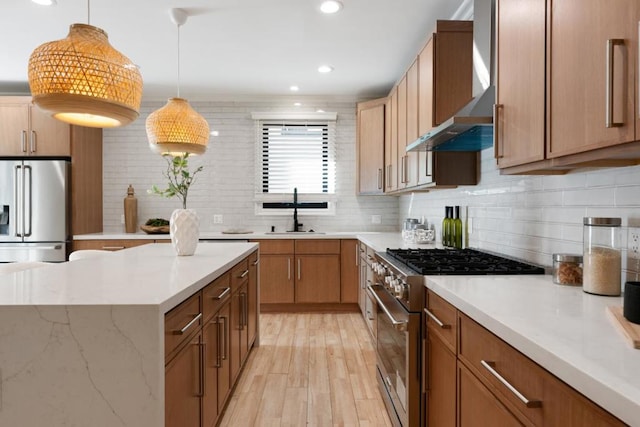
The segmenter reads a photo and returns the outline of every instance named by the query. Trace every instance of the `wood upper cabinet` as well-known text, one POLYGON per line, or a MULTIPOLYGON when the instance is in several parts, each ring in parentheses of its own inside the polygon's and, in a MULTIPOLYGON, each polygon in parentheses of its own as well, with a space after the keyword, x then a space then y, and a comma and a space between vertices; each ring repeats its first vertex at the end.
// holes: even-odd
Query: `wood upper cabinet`
POLYGON ((406 147, 415 141, 419 137, 418 130, 418 98, 419 92, 418 90, 419 66, 417 58, 406 73, 406 132, 405 151, 404 155, 406 156, 405 165, 405 183, 406 187, 415 187, 418 183, 418 152, 406 152, 406 147))
POLYGON ((71 126, 71 231, 73 235, 94 233, 103 231, 103 152, 102 129, 75 126, 71 126))
POLYGON ((385 192, 395 191, 399 188, 400 170, 400 160, 398 148, 398 100, 397 87, 394 87, 388 98, 388 110, 385 118, 388 130, 388 137, 385 141, 385 192))
POLYGON ((55 119, 35 106, 29 96, 9 96, 0 98, 0 155, 7 156, 70 156, 71 152, 70 145, 70 125, 55 119))
POLYGON ((497 7, 497 72, 496 104, 494 122, 494 148, 499 167, 507 167, 545 159, 545 21, 546 11, 545 0, 498 0, 497 7))
POLYGON ((386 98, 375 100, 357 104, 357 138, 358 194, 382 194, 384 190, 384 171, 385 123, 385 110, 386 98))
POLYGON ((398 84, 397 89, 397 141, 399 178, 398 179, 398 189, 406 188, 408 184, 407 157, 406 149, 407 141, 407 76, 405 74, 398 84))
POLYGON ((618 0, 614 7, 597 0, 550 0, 548 51, 547 57, 550 63, 548 95, 549 101, 549 142, 546 155, 551 158, 638 140, 635 127, 637 108, 635 91, 638 74, 638 0, 618 0))
POLYGON ((620 0, 613 9, 596 0, 523 0, 497 0, 497 98, 494 122, 495 154, 502 174, 563 173, 575 168, 635 165, 640 157, 640 121, 637 82, 639 4, 634 0, 620 0))

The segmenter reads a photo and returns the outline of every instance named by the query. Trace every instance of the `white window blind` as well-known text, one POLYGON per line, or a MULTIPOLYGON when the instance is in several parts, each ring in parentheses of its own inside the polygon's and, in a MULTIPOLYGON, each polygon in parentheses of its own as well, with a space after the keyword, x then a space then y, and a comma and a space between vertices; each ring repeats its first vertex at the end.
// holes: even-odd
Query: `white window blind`
POLYGON ((335 153, 334 134, 335 124, 329 121, 317 122, 290 120, 264 120, 259 122, 260 136, 260 159, 261 169, 259 175, 259 192, 264 194, 283 193, 292 193, 295 187, 299 193, 312 194, 333 194, 335 190, 335 153))

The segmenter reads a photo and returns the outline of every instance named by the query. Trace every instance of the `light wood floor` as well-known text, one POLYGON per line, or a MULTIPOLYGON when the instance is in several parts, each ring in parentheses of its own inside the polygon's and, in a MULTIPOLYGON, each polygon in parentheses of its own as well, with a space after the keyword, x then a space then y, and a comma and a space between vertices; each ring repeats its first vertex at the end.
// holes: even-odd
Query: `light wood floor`
POLYGON ((330 314, 302 313, 273 314, 260 315, 261 346, 253 349, 226 411, 220 426, 391 426, 375 378, 375 351, 370 340, 364 321, 359 313, 330 314))

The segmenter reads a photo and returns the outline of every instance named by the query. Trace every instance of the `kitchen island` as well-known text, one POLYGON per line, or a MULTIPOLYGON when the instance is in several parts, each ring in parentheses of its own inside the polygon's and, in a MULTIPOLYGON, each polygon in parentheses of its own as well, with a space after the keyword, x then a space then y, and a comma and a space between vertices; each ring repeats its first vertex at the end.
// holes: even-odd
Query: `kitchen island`
POLYGON ((102 257, 90 258, 0 276, 0 426, 120 426, 155 427, 164 425, 164 393, 165 361, 164 328, 165 314, 229 270, 238 262, 257 249, 258 244, 231 242, 199 245, 194 256, 177 257, 170 244, 150 244, 118 252, 102 257))

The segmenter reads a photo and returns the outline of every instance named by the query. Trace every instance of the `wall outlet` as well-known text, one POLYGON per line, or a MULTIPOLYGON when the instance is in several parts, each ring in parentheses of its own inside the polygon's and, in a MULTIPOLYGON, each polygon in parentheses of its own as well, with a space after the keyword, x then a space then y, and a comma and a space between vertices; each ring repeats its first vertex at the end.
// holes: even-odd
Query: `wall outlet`
POLYGON ((223 224, 223 215, 214 215, 213 218, 213 223, 216 224, 223 224))
POLYGON ((628 247, 627 254, 629 259, 640 260, 640 228, 630 227, 628 229, 627 243, 628 247))
POLYGON ((371 215, 371 223, 374 224, 381 224, 381 215, 371 215))

